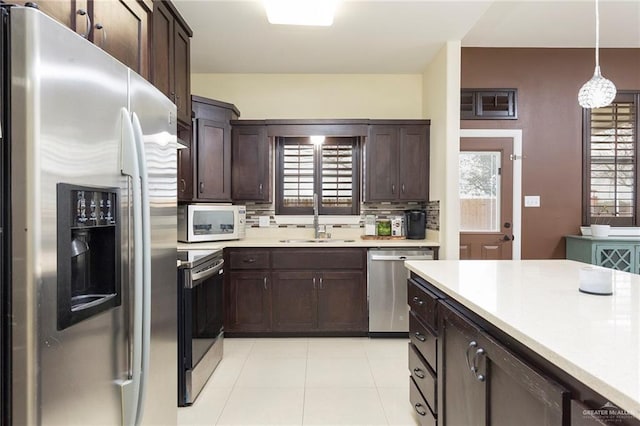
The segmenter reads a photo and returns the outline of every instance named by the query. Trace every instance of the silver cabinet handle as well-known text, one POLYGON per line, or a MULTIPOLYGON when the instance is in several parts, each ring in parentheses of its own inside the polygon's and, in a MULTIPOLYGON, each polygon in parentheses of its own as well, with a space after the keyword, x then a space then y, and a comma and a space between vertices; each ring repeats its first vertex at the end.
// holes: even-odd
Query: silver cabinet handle
MULTIPOLYGON (((478 364, 479 357, 485 355, 486 351, 482 348, 478 348, 475 353, 473 359, 473 368, 472 370, 475 375, 477 373, 479 369, 478 364)), ((485 376, 482 374, 477 374, 476 377, 477 380, 481 381, 481 382, 485 380, 485 376)))
POLYGON ((80 35, 85 39, 88 38, 90 32, 92 27, 90 18, 86 10, 84 9, 78 9, 77 11, 77 15, 81 16, 85 16, 87 21, 87 25, 85 33, 80 35))
POLYGON ((395 184, 392 184, 391 189, 392 194, 395 194, 395 184))
POLYGON ((175 101, 176 107, 177 110, 181 110, 180 105, 180 97, 179 95, 175 95, 176 103, 175 101))
POLYGON ((424 301, 423 301, 416 296, 414 296, 412 300, 419 306, 422 306, 424 303, 424 301))
POLYGON ((477 342, 475 341, 471 341, 468 346, 466 350, 465 357, 467 365, 470 371, 475 374, 476 370, 475 372, 474 367, 471 366, 471 363, 469 357, 469 350, 477 347, 477 342))
POLYGON ((95 28, 98 30, 102 30, 103 38, 103 46, 106 42, 107 40, 107 34, 106 30, 102 24, 98 23, 96 23, 95 28))
POLYGON ((205 183, 201 182, 200 181, 199 186, 200 193, 203 193, 204 191, 204 184, 205 183))
POLYGON ((244 264, 245 263, 247 263, 251 264, 256 262, 256 259, 254 258, 247 258, 243 259, 244 264))
POLYGON ((424 371, 418 368, 414 368, 414 370, 413 371, 418 378, 423 379, 425 378, 425 374, 424 371))
POLYGON ((314 277, 312 278, 313 284, 313 288, 316 289, 316 277, 314 277))
POLYGON ((405 193, 405 186, 404 182, 401 186, 401 189, 402 193, 405 193))
POLYGON ((261 182, 259 185, 259 194, 262 195, 263 193, 263 185, 261 182))
POLYGON ((267 290, 267 278, 266 275, 263 279, 264 290, 267 290))
POLYGON ((182 189, 181 192, 185 192, 186 190, 186 183, 185 179, 180 179, 182 185, 182 189))
POLYGON ((422 404, 418 403, 417 402, 414 406, 416 412, 421 416, 425 416, 426 414, 426 410, 423 409, 421 412, 421 408, 424 406, 422 404))
POLYGON ((426 341, 426 337, 419 332, 415 332, 414 334, 417 339, 422 342, 424 342, 426 341))
POLYGON ((321 276, 319 282, 320 283, 320 287, 318 288, 323 289, 323 279, 321 276))

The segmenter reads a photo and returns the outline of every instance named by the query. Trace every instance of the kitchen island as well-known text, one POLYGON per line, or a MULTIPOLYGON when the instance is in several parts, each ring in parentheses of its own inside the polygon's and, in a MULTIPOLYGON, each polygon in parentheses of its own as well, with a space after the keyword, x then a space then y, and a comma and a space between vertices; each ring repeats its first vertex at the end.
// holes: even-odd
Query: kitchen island
MULTIPOLYGON (((519 365, 518 373, 531 364, 530 374, 518 383, 528 383, 530 393, 543 402, 542 406, 551 411, 553 398, 543 392, 540 383, 550 377, 547 389, 558 390, 558 402, 555 408, 562 423, 571 418, 571 425, 590 424, 581 420, 588 417, 598 418, 594 411, 610 403, 625 411, 607 420, 635 425, 640 415, 640 276, 613 270, 613 296, 597 296, 578 292, 579 272, 585 264, 566 260, 529 260, 524 261, 414 261, 405 263, 416 283, 422 285, 438 301, 438 347, 437 378, 446 385, 454 373, 453 365, 448 365, 447 338, 447 306, 462 313, 460 317, 475 327, 479 334, 486 331, 490 338, 503 344, 499 358, 491 368, 482 365, 483 359, 489 364, 497 351, 484 350, 477 356, 473 355, 482 345, 482 340, 471 340, 467 353, 467 363, 479 382, 491 382, 492 369, 498 370, 502 361, 515 354, 508 367, 519 365)), ((440 386, 438 403, 432 403, 433 416, 445 416, 444 424, 451 424, 446 420, 447 392, 440 386)), ((488 395, 486 406, 492 406, 488 395)))

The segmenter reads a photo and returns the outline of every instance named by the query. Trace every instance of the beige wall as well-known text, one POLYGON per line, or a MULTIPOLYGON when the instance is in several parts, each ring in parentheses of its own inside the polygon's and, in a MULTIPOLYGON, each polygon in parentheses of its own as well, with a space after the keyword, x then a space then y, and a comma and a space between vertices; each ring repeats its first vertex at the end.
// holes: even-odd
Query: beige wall
POLYGON ((430 146, 430 200, 440 200, 440 225, 439 236, 441 245, 440 259, 459 259, 459 209, 458 186, 459 124, 460 70, 460 56, 461 46, 459 41, 452 41, 443 46, 423 74, 423 117, 431 119, 430 146))
POLYGON ((423 118, 422 109, 423 79, 420 74, 191 74, 191 89, 193 94, 232 103, 240 110, 242 119, 268 119, 359 118, 416 119, 423 118))

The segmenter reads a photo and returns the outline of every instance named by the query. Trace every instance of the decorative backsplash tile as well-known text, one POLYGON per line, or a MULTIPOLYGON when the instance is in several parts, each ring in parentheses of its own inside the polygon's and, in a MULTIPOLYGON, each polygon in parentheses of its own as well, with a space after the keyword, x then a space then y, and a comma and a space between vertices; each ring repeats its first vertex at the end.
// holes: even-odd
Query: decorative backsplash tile
MULTIPOLYGON (((405 210, 416 209, 426 210, 427 214, 427 221, 426 228, 432 230, 439 230, 439 218, 440 206, 439 201, 431 201, 427 203, 411 202, 402 203, 396 202, 365 203, 361 203, 359 223, 354 225, 338 224, 332 226, 335 228, 364 228, 364 215, 375 215, 379 218, 388 218, 403 214, 405 210)), ((269 216, 270 227, 293 228, 311 228, 313 225, 277 225, 275 221, 275 206, 272 204, 260 204, 248 202, 246 205, 247 216, 246 221, 248 227, 259 227, 259 216, 269 216)))

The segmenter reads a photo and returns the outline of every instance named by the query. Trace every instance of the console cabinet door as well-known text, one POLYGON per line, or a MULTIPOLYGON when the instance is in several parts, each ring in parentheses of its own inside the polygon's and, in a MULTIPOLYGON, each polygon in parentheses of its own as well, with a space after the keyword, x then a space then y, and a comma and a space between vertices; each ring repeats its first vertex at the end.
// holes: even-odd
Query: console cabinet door
POLYGON ((232 200, 237 201, 248 201, 267 202, 271 201, 270 190, 270 146, 266 126, 238 126, 232 128, 232 200))
POLYGON ((257 332, 270 331, 271 323, 271 283, 269 272, 263 271, 230 271, 229 284, 226 307, 227 306, 225 330, 236 332, 257 332))
POLYGON ((318 279, 318 300, 317 304, 318 318, 318 330, 323 331, 367 331, 367 309, 366 274, 361 271, 333 271, 319 274, 318 279))
POLYGON ((312 271, 284 271, 282 272, 273 272, 272 306, 273 318, 272 327, 273 331, 291 332, 300 331, 308 331, 317 327, 316 293, 317 279, 312 271))
POLYGON ((203 119, 197 119, 197 175, 198 179, 197 188, 197 199, 211 201, 231 201, 231 149, 230 126, 226 123, 203 119))

